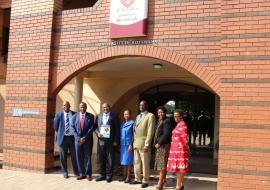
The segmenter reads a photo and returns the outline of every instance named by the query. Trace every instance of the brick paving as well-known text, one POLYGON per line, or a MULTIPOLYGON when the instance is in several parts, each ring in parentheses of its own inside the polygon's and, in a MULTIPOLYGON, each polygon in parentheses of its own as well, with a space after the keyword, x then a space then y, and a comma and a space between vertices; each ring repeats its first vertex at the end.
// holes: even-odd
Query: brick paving
MULTIPOLYGON (((57 190, 61 189, 66 190, 132 190, 141 189, 139 185, 131 185, 120 182, 118 182, 116 178, 111 184, 104 181, 100 182, 97 182, 94 180, 90 182, 86 180, 77 181, 75 177, 71 175, 69 179, 64 179, 61 173, 57 172, 49 174, 41 174, 22 172, 18 171, 0 170, 0 189, 3 190, 57 190)), ((216 176, 210 175, 194 174, 190 174, 185 177, 185 190, 216 190, 217 182, 216 176)), ((169 177, 167 181, 167 186, 163 189, 173 189, 175 181, 173 177, 169 177)), ((156 180, 151 180, 150 185, 146 190, 154 190, 155 188, 156 180)))

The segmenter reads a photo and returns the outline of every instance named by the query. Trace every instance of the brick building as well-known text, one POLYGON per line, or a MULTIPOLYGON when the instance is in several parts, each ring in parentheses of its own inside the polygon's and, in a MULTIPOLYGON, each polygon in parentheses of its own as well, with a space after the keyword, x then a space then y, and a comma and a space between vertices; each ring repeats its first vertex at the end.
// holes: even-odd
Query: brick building
POLYGON ((87 102, 89 111, 95 114, 99 113, 101 102, 108 101, 115 112, 119 113, 127 107, 136 112, 138 101, 142 98, 157 98, 151 104, 164 103, 175 98, 184 99, 189 102, 193 100, 184 95, 196 94, 198 101, 211 101, 210 106, 215 116, 213 157, 218 163, 218 189, 251 189, 266 190, 270 189, 270 64, 270 1, 266 0, 149 0, 148 11, 147 35, 142 37, 127 37, 112 39, 109 35, 110 0, 12 0, 1 0, 0 5, 0 33, 2 56, 0 62, 0 131, 1 137, 0 144, 3 151, 3 169, 24 170, 35 172, 49 172, 54 162, 54 134, 52 122, 55 111, 61 109, 62 100, 69 100, 75 109, 81 99, 87 102), (8 58, 6 63, 5 59, 8 35, 9 30, 8 58), (165 99, 167 91, 172 98, 165 99), (165 92, 163 98, 157 96, 165 92), (181 95, 173 97, 176 93, 181 95))

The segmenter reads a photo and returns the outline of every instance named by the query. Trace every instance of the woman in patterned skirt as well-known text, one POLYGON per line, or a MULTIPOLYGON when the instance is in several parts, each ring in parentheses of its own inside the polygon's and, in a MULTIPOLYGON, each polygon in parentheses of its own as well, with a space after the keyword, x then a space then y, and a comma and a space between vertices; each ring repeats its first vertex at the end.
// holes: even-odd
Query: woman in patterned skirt
POLYGON ((187 143, 187 127, 184 121, 183 120, 183 111, 178 109, 174 111, 174 118, 177 124, 175 128, 172 133, 172 140, 170 150, 167 167, 167 171, 177 173, 177 177, 176 190, 184 190, 183 182, 184 176, 188 169, 188 159, 189 153, 187 143))
POLYGON ((166 117, 166 109, 163 107, 158 107, 157 111, 158 115, 158 121, 154 138, 154 145, 156 149, 155 164, 155 169, 159 171, 160 171, 159 180, 157 185, 156 188, 158 190, 163 188, 164 183, 166 176, 166 172, 167 162, 169 154, 171 139, 172 130, 172 126, 169 118, 166 117))

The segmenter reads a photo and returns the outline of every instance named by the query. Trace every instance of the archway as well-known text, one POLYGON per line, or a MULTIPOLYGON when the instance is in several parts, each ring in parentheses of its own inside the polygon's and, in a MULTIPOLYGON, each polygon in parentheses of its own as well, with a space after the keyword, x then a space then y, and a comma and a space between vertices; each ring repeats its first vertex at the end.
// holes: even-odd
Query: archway
POLYGON ((94 51, 77 60, 71 64, 62 69, 56 70, 53 76, 52 80, 51 91, 53 95, 57 94, 65 84, 67 84, 70 80, 83 71, 90 67, 108 60, 124 57, 146 57, 164 61, 177 66, 193 74, 197 78, 207 85, 207 87, 216 94, 219 94, 219 89, 220 81, 219 76, 212 71, 210 71, 200 64, 195 62, 188 57, 176 52, 176 51, 171 50, 155 46, 147 45, 136 45, 132 46, 125 45, 119 46, 108 47, 94 51))
MULTIPOLYGON (((58 75, 53 79, 52 88, 52 93, 57 94, 73 78, 78 75, 84 76, 84 83, 91 92, 90 93, 99 98, 94 100, 91 96, 91 101, 87 101, 90 105, 93 100, 99 105, 104 101, 110 102, 115 111, 120 112, 119 105, 123 104, 123 100, 126 95, 136 93, 139 98, 138 88, 142 93, 141 87, 151 83, 153 85, 158 83, 179 82, 184 82, 202 87, 217 95, 219 91, 219 77, 201 65, 176 52, 157 47, 149 46, 132 46, 120 47, 114 46, 95 51, 72 64, 58 71, 58 75), (163 65, 162 70, 156 70, 152 67, 155 62, 163 65)), ((97 114, 99 111, 99 106, 97 109, 93 108, 90 112, 97 114)), ((137 103, 127 106, 137 107, 137 103)), ((85 100, 90 97, 85 97, 84 100, 85 100)), ((137 100, 133 99, 133 103, 137 100)))

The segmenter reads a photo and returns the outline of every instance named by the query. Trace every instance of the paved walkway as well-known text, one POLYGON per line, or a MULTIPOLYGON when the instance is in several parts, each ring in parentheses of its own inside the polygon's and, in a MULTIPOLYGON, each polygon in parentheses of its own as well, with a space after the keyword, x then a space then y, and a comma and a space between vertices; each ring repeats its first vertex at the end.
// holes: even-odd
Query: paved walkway
MULTIPOLYGON (((141 189, 139 185, 131 185, 120 182, 118 182, 116 178, 114 182, 108 183, 104 181, 100 182, 95 182, 94 180, 90 182, 86 180, 77 181, 75 177, 71 175, 69 179, 64 179, 62 175, 59 172, 50 174, 38 174, 23 172, 11 171, 0 169, 0 189, 3 190, 132 190, 141 189)), ((209 175, 195 174, 190 174, 185 177, 185 190, 216 190, 216 176, 209 175)), ((172 190, 174 186, 175 182, 174 177, 168 178, 165 189, 172 190)), ((149 187, 145 190, 154 190, 155 188, 156 180, 152 180, 149 187)))

